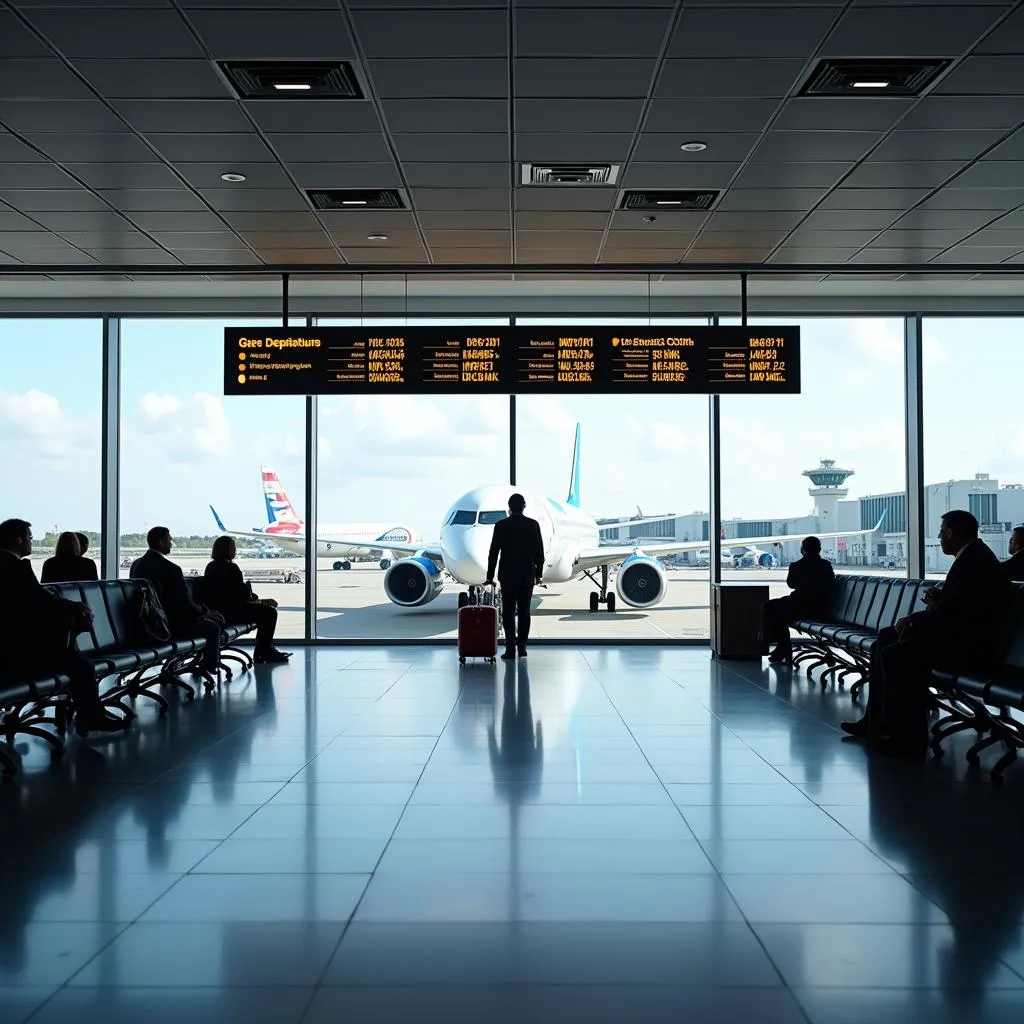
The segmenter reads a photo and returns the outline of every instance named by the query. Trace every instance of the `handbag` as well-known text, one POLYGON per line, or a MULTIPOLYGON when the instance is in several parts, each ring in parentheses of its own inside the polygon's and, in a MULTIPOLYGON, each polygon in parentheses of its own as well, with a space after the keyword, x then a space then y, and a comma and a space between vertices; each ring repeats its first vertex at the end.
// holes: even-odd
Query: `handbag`
POLYGON ((170 642, 172 638, 171 628, 166 613, 151 587, 147 585, 142 588, 140 604, 137 620, 140 634, 146 641, 162 644, 170 642))

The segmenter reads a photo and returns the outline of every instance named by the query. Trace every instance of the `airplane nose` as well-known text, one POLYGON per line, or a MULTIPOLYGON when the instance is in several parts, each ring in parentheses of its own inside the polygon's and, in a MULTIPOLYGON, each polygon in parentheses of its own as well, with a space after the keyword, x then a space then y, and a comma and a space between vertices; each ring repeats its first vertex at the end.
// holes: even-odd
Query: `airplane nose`
POLYGON ((481 529, 474 526, 451 531, 444 539, 444 553, 446 569, 463 585, 481 584, 485 581, 491 529, 481 529))

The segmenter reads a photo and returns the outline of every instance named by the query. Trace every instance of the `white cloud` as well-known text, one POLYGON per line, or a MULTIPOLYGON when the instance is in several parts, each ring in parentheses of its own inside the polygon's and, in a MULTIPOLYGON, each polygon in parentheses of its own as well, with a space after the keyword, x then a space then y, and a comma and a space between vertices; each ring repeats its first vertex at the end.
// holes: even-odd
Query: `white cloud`
POLYGON ((67 414, 56 396, 37 389, 30 389, 22 393, 0 391, 0 442, 8 442, 18 447, 24 455, 54 460, 75 460, 87 452, 96 451, 98 435, 94 422, 86 419, 76 420, 67 414))
POLYGON ((141 429, 146 433, 158 435, 166 442, 162 449, 169 457, 179 461, 186 461, 195 456, 207 459, 225 459, 235 455, 231 423, 225 411, 222 398, 206 392, 197 392, 183 399, 174 395, 149 392, 140 397, 138 405, 141 429))

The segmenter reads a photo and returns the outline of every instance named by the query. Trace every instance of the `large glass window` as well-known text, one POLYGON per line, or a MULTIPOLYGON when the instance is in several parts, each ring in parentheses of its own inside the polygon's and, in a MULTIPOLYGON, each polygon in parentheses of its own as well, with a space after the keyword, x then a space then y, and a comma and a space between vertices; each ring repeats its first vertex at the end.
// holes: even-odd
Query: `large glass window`
POLYGON ((90 539, 88 557, 99 559, 100 496, 101 480, 102 326, 100 320, 56 319, 0 319, 0 344, 3 350, 3 374, 0 380, 0 462, 4 466, 3 499, 0 520, 16 516, 32 522, 35 540, 33 562, 38 576, 42 561, 52 554, 57 534, 62 531, 86 532, 90 539))
POLYGON ((949 509, 967 509, 979 519, 982 539, 1002 558, 1006 558, 1011 528, 1024 522, 1024 414, 1020 405, 1017 373, 1023 321, 1011 318, 926 318, 923 323, 924 456, 926 573, 930 576, 945 576, 953 556, 942 554, 937 537, 941 515, 949 509))
POLYGON ((785 593, 786 566, 799 556, 800 539, 783 543, 771 539, 779 535, 841 534, 823 538, 823 553, 839 571, 901 575, 906 573, 906 531, 903 348, 903 321, 895 318, 805 319, 789 317, 755 320, 758 325, 798 324, 801 329, 801 395, 726 396, 721 399, 721 484, 723 519, 723 579, 769 582, 774 597, 785 593))
MULTIPOLYGON (((481 555, 477 550, 448 551, 461 565, 446 565, 439 549, 443 528, 476 528, 477 515, 500 512, 507 498, 510 464, 508 396, 423 395, 361 395, 320 397, 318 405, 318 539, 319 549, 317 633, 321 638, 423 639, 455 636, 458 593, 466 582, 464 568, 474 572, 481 555), (479 508, 477 498, 464 503, 458 499, 475 488, 494 486, 503 500, 479 508), (424 551, 422 560, 400 564, 390 573, 391 564, 407 557, 408 547, 424 551)), ((323 326, 440 326, 444 324, 507 325, 508 319, 439 320, 410 318, 366 320, 320 319, 323 326)))
POLYGON ((120 566, 126 576, 132 560, 145 549, 145 533, 152 525, 165 525, 171 530, 175 546, 172 556, 188 574, 203 574, 214 538, 223 531, 235 534, 238 547, 238 563, 258 595, 279 601, 279 638, 302 638, 305 633, 304 593, 305 405, 303 397, 224 397, 223 392, 223 331, 226 326, 276 326, 280 321, 128 319, 122 322, 121 536, 120 566))
MULTIPOLYGON (((558 533, 569 554, 565 568, 572 570, 574 544, 593 567, 589 577, 576 571, 568 581, 552 581, 538 593, 533 620, 534 636, 549 638, 633 639, 704 638, 709 635, 709 574, 706 547, 708 535, 708 404, 705 396, 522 396, 517 399, 517 481, 521 489, 534 493, 560 523, 558 533), (614 596, 614 612, 591 603, 602 582, 601 548, 607 548, 608 592, 614 596), (576 427, 581 439, 578 488, 571 485, 576 427), (657 566, 638 560, 622 565, 630 554, 649 551, 657 566), (570 509, 570 492, 578 499, 578 509, 570 509), (685 550, 672 550, 677 541, 685 550)), ((670 326, 708 322, 704 320, 518 319, 519 324, 670 326)))

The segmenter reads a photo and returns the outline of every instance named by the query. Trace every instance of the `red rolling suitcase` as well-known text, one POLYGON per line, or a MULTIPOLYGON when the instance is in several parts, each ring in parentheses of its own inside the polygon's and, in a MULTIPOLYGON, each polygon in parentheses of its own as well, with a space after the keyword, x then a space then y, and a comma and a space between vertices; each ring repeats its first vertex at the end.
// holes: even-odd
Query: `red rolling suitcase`
POLYGON ((460 664, 464 664, 467 658, 486 658, 492 662, 496 661, 498 649, 498 613, 494 601, 494 590, 486 588, 470 588, 470 603, 459 609, 457 622, 458 654, 460 664))

